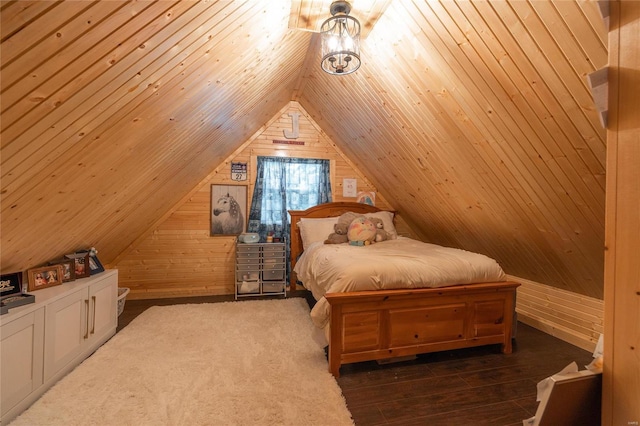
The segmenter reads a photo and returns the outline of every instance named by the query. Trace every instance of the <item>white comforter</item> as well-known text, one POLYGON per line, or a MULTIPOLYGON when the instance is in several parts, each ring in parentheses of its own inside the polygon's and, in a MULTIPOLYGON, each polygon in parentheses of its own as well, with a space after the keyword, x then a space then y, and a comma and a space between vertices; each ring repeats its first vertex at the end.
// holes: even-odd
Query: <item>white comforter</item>
POLYGON ((318 302, 311 312, 312 321, 320 328, 325 328, 329 320, 329 305, 324 297, 325 293, 404 288, 439 287, 456 284, 463 284, 504 281, 506 276, 498 263, 487 256, 458 249, 448 248, 407 238, 399 238, 367 246, 351 246, 347 244, 325 245, 321 243, 315 243, 305 250, 294 268, 298 278, 313 295, 318 302))

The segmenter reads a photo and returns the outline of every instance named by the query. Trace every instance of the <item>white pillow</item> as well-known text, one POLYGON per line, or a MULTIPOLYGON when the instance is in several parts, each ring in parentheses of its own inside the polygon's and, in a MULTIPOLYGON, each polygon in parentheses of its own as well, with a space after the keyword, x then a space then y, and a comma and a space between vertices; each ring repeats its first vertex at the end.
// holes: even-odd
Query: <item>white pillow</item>
POLYGON ((387 211, 382 211, 374 213, 366 213, 365 216, 368 217, 372 217, 382 219, 383 223, 384 230, 391 234, 392 239, 396 239, 398 236, 396 229, 393 222, 394 213, 387 211))
POLYGON ((324 242, 330 234, 334 232, 334 225, 337 223, 338 217, 330 217, 328 218, 301 218, 298 224, 303 245, 303 249, 307 249, 312 243, 320 241, 320 242, 324 242))

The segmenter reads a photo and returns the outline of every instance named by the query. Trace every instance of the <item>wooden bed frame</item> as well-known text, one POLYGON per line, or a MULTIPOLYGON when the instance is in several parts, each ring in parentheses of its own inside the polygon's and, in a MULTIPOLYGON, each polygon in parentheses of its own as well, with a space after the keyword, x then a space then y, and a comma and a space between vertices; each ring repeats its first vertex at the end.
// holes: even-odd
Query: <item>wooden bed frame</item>
MULTIPOLYGON (((520 284, 513 282, 495 282, 434 288, 364 291, 345 293, 328 293, 324 295, 331 307, 329 350, 329 371, 338 378, 341 364, 408 356, 417 354, 495 344, 502 344, 502 353, 511 353, 516 289, 520 284)), ((315 206, 303 211, 289 211, 291 218, 291 264, 292 270, 303 248, 300 233, 297 224, 301 218, 318 218, 338 216, 348 211, 365 214, 380 211, 377 207, 364 204, 347 202, 338 202, 315 206)), ((290 288, 295 291, 297 278, 293 270, 290 277, 290 288)))

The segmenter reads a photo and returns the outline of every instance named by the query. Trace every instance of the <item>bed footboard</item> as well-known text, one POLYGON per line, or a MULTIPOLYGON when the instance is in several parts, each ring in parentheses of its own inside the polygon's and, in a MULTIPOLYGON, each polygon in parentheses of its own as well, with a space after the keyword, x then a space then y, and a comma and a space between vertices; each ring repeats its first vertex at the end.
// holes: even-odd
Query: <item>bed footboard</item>
POLYGON ((512 353, 512 331, 516 289, 520 284, 512 282, 498 282, 455 286, 431 289, 369 291, 346 293, 329 293, 325 295, 331 307, 329 354, 329 371, 337 378, 342 364, 412 355, 424 353, 494 344, 501 344, 503 353, 512 353))

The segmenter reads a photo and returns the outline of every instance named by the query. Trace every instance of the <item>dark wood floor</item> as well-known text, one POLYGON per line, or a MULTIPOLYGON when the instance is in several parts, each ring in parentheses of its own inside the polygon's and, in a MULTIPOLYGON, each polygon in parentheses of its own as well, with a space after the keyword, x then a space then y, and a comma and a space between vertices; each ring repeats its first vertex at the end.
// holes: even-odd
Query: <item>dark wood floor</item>
MULTIPOLYGON (((496 426, 505 425, 522 426, 522 420, 534 416, 537 407, 536 396, 536 384, 544 378, 556 373, 572 361, 576 361, 581 369, 593 359, 590 353, 519 322, 512 355, 501 354, 498 346, 450 351, 423 355, 414 360, 393 364, 380 365, 373 361, 342 366, 338 381, 357 426, 374 425, 430 425, 487 425, 496 426)), ((119 318, 118 331, 150 306, 183 303, 210 303, 233 300, 233 296, 206 297, 152 300, 136 300, 126 301, 124 311, 119 318)), ((300 292, 294 296, 306 297, 304 293, 300 292)))

